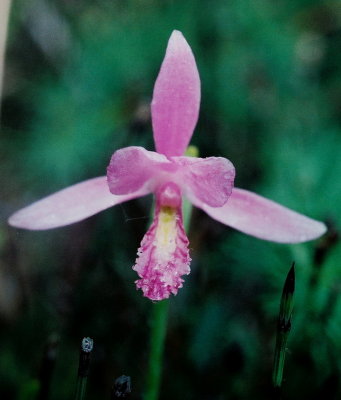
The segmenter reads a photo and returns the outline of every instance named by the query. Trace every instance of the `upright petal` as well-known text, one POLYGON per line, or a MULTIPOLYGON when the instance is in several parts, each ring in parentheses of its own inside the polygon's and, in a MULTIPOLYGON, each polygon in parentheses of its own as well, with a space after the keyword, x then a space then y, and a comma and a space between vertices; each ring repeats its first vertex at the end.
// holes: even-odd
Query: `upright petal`
POLYGON ((138 289, 142 289, 144 296, 152 300, 157 301, 168 298, 172 294, 177 294, 178 289, 182 287, 183 282, 182 275, 189 274, 190 270, 189 266, 190 261, 188 246, 188 240, 183 227, 181 208, 181 199, 179 187, 172 183, 166 183, 160 189, 156 195, 157 199, 154 220, 151 226, 145 235, 141 243, 135 265, 133 268, 138 274, 140 279, 135 282, 138 289))
POLYGON ((180 166, 179 171, 176 177, 178 183, 181 187, 186 197, 195 204, 196 200, 212 207, 220 207, 224 205, 228 199, 232 191, 235 175, 235 169, 233 165, 228 159, 220 157, 199 158, 193 157, 174 157, 170 159, 180 166))
POLYGON ((147 190, 142 188, 126 195, 116 196, 110 193, 107 182, 106 176, 91 179, 66 188, 32 204, 14 213, 9 219, 9 224, 15 227, 33 230, 44 230, 68 225, 82 220, 110 207, 128 200, 148 194, 147 190))
POLYGON ((177 165, 169 160, 163 155, 152 151, 148 151, 142 147, 132 146, 115 151, 111 159, 107 171, 107 176, 110 192, 116 195, 127 194, 143 188, 141 187, 149 188, 151 192, 157 182, 157 178, 162 174, 175 172, 177 165))
POLYGON ((226 204, 222 207, 216 208, 210 207, 202 203, 196 202, 195 205, 203 209, 209 215, 216 220, 243 232, 261 239, 283 243, 296 243, 308 241, 317 238, 326 232, 326 226, 321 222, 314 220, 249 191, 234 188, 231 195, 226 204))
POLYGON ((194 57, 192 51, 181 32, 177 31, 173 31, 168 43, 165 57, 162 64, 161 69, 155 84, 151 107, 152 111, 152 120, 154 135, 154 139, 157 152, 170 156, 179 156, 184 154, 193 133, 198 117, 200 101, 200 80, 194 57))

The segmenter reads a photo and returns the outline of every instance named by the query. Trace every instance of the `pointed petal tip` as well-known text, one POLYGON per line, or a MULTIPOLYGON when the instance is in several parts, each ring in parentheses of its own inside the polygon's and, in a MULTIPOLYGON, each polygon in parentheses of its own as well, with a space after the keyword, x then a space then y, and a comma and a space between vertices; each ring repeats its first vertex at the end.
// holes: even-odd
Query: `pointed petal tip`
POLYGON ((310 240, 316 239, 320 237, 326 233, 328 229, 325 223, 315 220, 312 221, 316 222, 316 231, 314 236, 310 240))
POLYGON ((174 30, 169 37, 167 49, 169 51, 190 51, 192 54, 192 51, 183 33, 177 30, 174 30))
POLYGON ((184 40, 184 37, 181 31, 179 30, 174 29, 172 32, 169 40, 172 41, 170 40, 175 40, 183 38, 184 40))
POLYGON ((173 35, 182 35, 183 36, 182 32, 180 30, 174 29, 171 34, 171 38, 173 35))
POLYGON ((167 44, 166 55, 169 57, 177 57, 177 61, 181 59, 188 62, 192 63, 194 59, 194 56, 191 48, 189 44, 181 31, 173 30, 167 44))
MULTIPOLYGON (((301 214, 295 213, 302 217, 302 226, 300 222, 290 234, 288 237, 287 235, 283 238, 279 238, 275 237, 271 239, 264 239, 276 242, 286 244, 295 244, 302 243, 318 239, 326 233, 327 229, 326 225, 322 222, 316 220, 301 214)), ((262 237, 259 238, 263 239, 262 237)))
POLYGON ((40 231, 45 230, 56 228, 67 225, 71 223, 58 224, 58 223, 54 218, 52 214, 41 216, 37 214, 41 213, 33 207, 37 203, 34 203, 22 209, 21 209, 10 216, 7 221, 10 226, 14 228, 21 229, 36 231, 40 231))
POLYGON ((17 212, 16 212, 9 217, 7 221, 8 225, 9 225, 14 228, 25 229, 33 229, 25 225, 25 223, 20 216, 20 210, 17 212))
POLYGON ((177 30, 173 30, 169 39, 168 44, 168 49, 174 49, 189 48, 189 46, 184 36, 181 31, 177 30))
POLYGON ((319 238, 327 232, 327 228, 325 224, 324 223, 308 217, 305 217, 307 222, 310 224, 306 226, 304 230, 302 230, 302 235, 296 239, 290 240, 287 242, 282 242, 285 243, 293 244, 296 243, 300 243, 318 239, 319 238))

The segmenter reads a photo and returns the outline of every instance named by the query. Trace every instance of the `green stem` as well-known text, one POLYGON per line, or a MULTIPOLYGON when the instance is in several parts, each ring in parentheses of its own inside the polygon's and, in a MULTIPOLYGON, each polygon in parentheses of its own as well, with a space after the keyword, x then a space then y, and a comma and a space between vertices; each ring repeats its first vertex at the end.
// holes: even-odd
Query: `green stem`
POLYGON ((158 398, 161 380, 163 352, 166 333, 167 322, 169 303, 168 299, 154 304, 152 304, 152 313, 151 336, 150 346, 151 346, 147 378, 145 400, 157 400, 158 398))
POLYGON ((75 400, 83 400, 85 397, 87 381, 87 377, 78 377, 76 389, 75 400))

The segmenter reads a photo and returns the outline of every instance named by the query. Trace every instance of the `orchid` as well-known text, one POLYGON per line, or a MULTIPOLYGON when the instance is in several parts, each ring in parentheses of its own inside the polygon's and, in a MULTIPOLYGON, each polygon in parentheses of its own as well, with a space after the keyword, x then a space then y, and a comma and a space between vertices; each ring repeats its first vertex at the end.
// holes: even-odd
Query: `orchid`
POLYGON ((165 57, 155 84, 151 106, 153 130, 156 152, 134 146, 120 149, 113 154, 107 169, 107 176, 94 178, 69 187, 21 209, 9 218, 9 223, 15 227, 33 230, 44 230, 63 226, 80 221, 103 210, 126 201, 152 193, 155 197, 154 219, 143 239, 133 268, 139 276, 136 284, 150 300, 162 300, 177 292, 183 286, 183 276, 190 273, 189 243, 183 224, 182 201, 184 197, 219 222, 261 239, 284 243, 295 243, 315 239, 326 231, 325 225, 246 190, 234 188, 235 169, 230 161, 221 157, 200 158, 184 156, 197 122, 200 102, 200 81, 195 59, 189 46, 180 31, 174 31, 170 37, 165 57))

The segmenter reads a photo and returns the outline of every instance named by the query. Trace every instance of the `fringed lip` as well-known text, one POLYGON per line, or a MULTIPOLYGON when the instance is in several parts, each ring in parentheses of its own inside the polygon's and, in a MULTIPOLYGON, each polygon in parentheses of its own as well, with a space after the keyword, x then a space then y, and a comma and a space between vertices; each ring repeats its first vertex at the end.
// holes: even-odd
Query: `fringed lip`
POLYGON ((177 294, 178 289, 182 287, 184 279, 181 277, 190 273, 190 259, 188 246, 189 242, 184 229, 181 207, 181 196, 180 189, 173 183, 169 182, 161 186, 156 193, 156 203, 154 219, 151 226, 145 235, 138 250, 138 256, 135 264, 133 268, 138 274, 140 279, 135 282, 138 289, 142 289, 144 296, 152 300, 157 301, 168 298, 172 294, 177 294))

